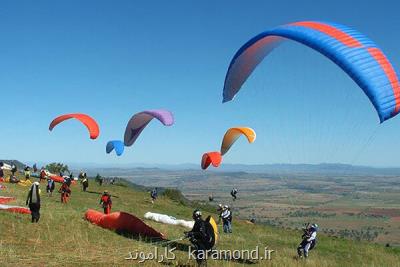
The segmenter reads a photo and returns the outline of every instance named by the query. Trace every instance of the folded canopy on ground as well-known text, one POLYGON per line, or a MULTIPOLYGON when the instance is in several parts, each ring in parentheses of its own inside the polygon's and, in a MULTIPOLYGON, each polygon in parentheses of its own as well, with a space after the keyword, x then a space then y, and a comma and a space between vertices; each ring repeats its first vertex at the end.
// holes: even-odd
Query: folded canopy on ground
MULTIPOLYGON (((64 183, 65 180, 64 177, 59 176, 55 175, 52 175, 48 176, 48 177, 55 182, 62 183, 64 183)), ((76 181, 74 180, 71 181, 72 184, 76 184, 76 181)))
POLYGON ((56 118, 51 122, 49 126, 49 130, 52 131, 53 128, 60 123, 66 120, 71 119, 73 118, 78 120, 86 126, 89 132, 91 140, 92 139, 96 139, 99 135, 100 132, 99 127, 97 123, 93 118, 88 115, 79 113, 75 113, 71 114, 68 114, 62 115, 56 118))
POLYGON ((212 152, 208 152, 203 154, 201 163, 201 167, 203 170, 207 169, 212 163, 212 166, 217 167, 221 164, 222 158, 220 152, 216 151, 212 152))
POLYGON ((20 181, 16 184, 23 186, 31 186, 32 184, 32 183, 29 179, 27 180, 18 180, 20 181))
POLYGON ((400 110, 400 85, 397 73, 388 59, 377 45, 364 35, 349 27, 333 23, 313 21, 302 21, 279 26, 261 33, 251 39, 238 50, 232 59, 225 78, 223 93, 223 102, 231 101, 257 66, 273 49, 286 40, 296 41, 316 50, 334 62, 350 76, 366 94, 376 109, 381 122, 391 118, 398 114, 400 110))
POLYGON ((144 129, 150 122, 154 117, 158 120, 165 126, 169 126, 173 125, 174 121, 173 114, 167 110, 158 109, 156 110, 149 110, 138 113, 132 116, 127 125, 124 136, 124 142, 125 146, 131 146, 136 140, 144 129))
POLYGON ((0 211, 4 211, 17 213, 26 214, 31 214, 31 212, 28 208, 17 206, 13 206, 2 204, 0 204, 0 211))
POLYGON ((223 140, 221 146, 221 154, 222 156, 226 154, 228 152, 231 147, 241 135, 244 135, 247 139, 249 143, 253 143, 256 139, 256 135, 255 131, 251 128, 247 127, 234 127, 227 130, 223 138, 223 140))
POLYGON ((161 214, 157 213, 148 212, 143 216, 147 219, 162 223, 166 224, 175 225, 179 225, 187 228, 192 229, 194 225, 194 221, 188 221, 180 219, 176 219, 176 218, 165 214, 161 214))
POLYGON ((0 204, 5 204, 16 199, 15 197, 10 197, 0 196, 0 204))
POLYGON ((114 212, 110 214, 104 214, 100 212, 95 210, 90 209, 85 212, 85 218, 90 222, 106 229, 122 231, 137 235, 153 238, 165 239, 165 235, 156 230, 142 221, 142 220, 131 214, 123 212, 114 212))

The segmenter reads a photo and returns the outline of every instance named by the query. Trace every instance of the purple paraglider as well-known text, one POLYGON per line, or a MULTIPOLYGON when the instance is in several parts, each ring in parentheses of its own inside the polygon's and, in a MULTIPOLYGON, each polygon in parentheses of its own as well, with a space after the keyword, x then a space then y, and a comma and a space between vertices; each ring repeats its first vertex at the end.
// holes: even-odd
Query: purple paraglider
POLYGON ((125 146, 131 146, 136 140, 141 133, 148 124, 154 118, 158 119, 163 125, 168 126, 173 125, 174 121, 173 115, 170 111, 166 110, 159 109, 157 110, 149 110, 138 113, 132 116, 127 125, 124 136, 124 142, 125 146))

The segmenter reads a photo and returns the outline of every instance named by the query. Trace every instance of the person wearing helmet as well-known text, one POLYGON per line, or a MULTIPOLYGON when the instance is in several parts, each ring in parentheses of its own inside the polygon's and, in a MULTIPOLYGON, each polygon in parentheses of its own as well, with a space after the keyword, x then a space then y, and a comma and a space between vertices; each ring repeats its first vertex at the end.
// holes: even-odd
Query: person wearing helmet
POLYGON ((41 192, 39 188, 39 182, 34 182, 30 188, 26 202, 26 205, 28 205, 31 212, 32 219, 32 223, 36 222, 37 223, 39 221, 40 217, 40 194, 41 192))
POLYGON ((200 210, 197 209, 193 211, 192 217, 195 222, 193 227, 191 231, 187 232, 185 232, 185 236, 188 237, 190 241, 194 247, 194 255, 196 256, 196 260, 199 266, 202 265, 205 260, 205 255, 207 248, 207 244, 209 237, 208 238, 207 228, 205 222, 202 218, 202 214, 200 210))
POLYGON ((104 210, 104 214, 109 214, 111 211, 112 203, 111 196, 108 192, 106 189, 101 197, 100 202, 104 210))
POLYGON ((224 233, 232 233, 232 228, 231 224, 232 220, 232 214, 230 210, 229 206, 225 205, 221 214, 221 218, 223 223, 223 227, 224 233))
POLYGON ((297 249, 298 256, 301 258, 304 255, 307 259, 309 251, 313 249, 315 246, 317 241, 316 238, 317 234, 318 226, 317 224, 313 224, 309 225, 309 223, 305 229, 304 228, 304 233, 302 237, 302 241, 299 245, 297 249))

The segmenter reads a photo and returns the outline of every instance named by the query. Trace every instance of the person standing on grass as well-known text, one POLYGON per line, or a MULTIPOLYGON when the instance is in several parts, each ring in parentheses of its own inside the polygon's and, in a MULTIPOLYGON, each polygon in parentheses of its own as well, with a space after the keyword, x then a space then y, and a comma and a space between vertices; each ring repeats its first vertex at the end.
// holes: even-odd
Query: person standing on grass
POLYGON ((0 162, 0 179, 3 180, 4 178, 4 173, 3 169, 4 163, 2 162, 0 162))
POLYGON ((70 187, 72 182, 71 177, 72 176, 69 176, 65 178, 64 181, 68 186, 69 187, 70 187))
POLYGON ((82 189, 85 193, 87 189, 89 185, 88 177, 87 179, 86 175, 86 173, 83 177, 82 181, 81 179, 82 187, 82 189))
POLYGON ((54 179, 53 181, 50 177, 49 179, 48 177, 47 182, 46 190, 49 197, 52 197, 52 194, 55 188, 55 184, 54 179))
POLYGON ((309 223, 305 229, 304 228, 304 233, 302 236, 302 241, 299 245, 297 249, 297 251, 299 258, 302 258, 304 253, 304 257, 307 258, 310 250, 312 250, 316 245, 317 240, 316 238, 317 234, 318 226, 317 224, 313 224, 309 227, 309 223))
POLYGON ((154 188, 151 192, 151 198, 152 200, 151 201, 153 205, 155 201, 156 200, 158 195, 157 188, 154 188))
POLYGON ((32 219, 32 223, 36 222, 37 223, 39 221, 40 217, 40 193, 39 184, 38 182, 34 182, 31 187, 29 191, 28 196, 26 201, 26 205, 28 205, 31 212, 32 219))
POLYGON ((26 166, 24 170, 24 175, 26 180, 30 180, 31 173, 30 168, 29 166, 26 166))
POLYGON ((61 193, 61 203, 68 203, 71 192, 70 188, 67 183, 64 182, 59 190, 59 193, 61 193))
POLYGON ((223 229, 225 233, 232 233, 232 228, 231 224, 232 220, 232 215, 230 210, 228 206, 226 205, 225 205, 221 214, 221 218, 223 223, 223 229))
POLYGON ((12 164, 11 169, 12 176, 15 176, 15 174, 18 170, 17 166, 14 164, 12 164))
POLYGON ((42 182, 43 179, 43 182, 46 178, 46 172, 44 168, 43 167, 40 171, 39 182, 42 182))
POLYGON ((112 203, 111 196, 106 189, 101 197, 100 202, 104 210, 104 214, 109 214, 111 211, 112 203))

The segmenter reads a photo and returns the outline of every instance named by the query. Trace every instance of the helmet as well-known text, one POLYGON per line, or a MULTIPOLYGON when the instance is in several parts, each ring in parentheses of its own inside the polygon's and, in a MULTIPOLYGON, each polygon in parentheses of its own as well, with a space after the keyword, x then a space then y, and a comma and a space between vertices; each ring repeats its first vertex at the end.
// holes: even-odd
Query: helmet
POLYGON ((196 219, 201 217, 202 215, 201 211, 197 209, 195 211, 194 209, 193 216, 192 214, 193 219, 196 219))
POLYGON ((316 230, 318 230, 318 225, 316 224, 312 224, 311 227, 312 228, 316 230))
POLYGON ((223 205, 225 206, 222 208, 227 209, 230 207, 228 205, 223 205))
POLYGON ((37 186, 41 185, 38 183, 40 182, 35 181, 37 182, 32 183, 35 184, 37 186))

